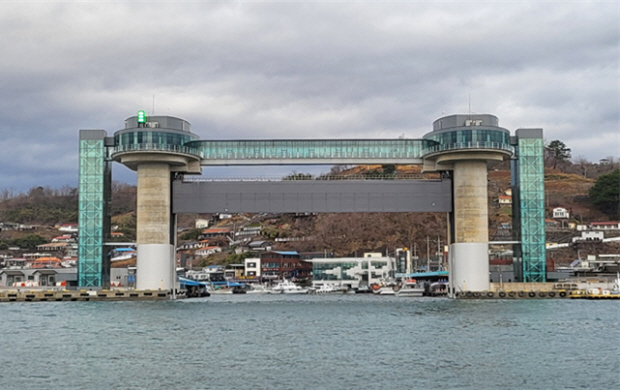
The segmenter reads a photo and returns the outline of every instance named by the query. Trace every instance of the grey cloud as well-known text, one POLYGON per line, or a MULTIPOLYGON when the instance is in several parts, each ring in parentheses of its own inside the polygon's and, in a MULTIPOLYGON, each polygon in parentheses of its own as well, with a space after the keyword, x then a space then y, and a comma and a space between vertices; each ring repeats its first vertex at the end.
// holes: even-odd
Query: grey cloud
MULTIPOLYGON (((471 100, 472 111, 496 114, 505 128, 544 127, 546 139, 562 139, 577 154, 593 160, 618 153, 618 80, 617 4, 599 2, 523 2, 479 3, 465 2, 268 3, 226 2, 164 3, 124 2, 106 3, 1 3, 0 8, 0 45, 4 53, 0 66, 0 131, 4 137, 0 163, 11 171, 1 177, 0 187, 24 189, 44 182, 74 185, 77 181, 77 133, 81 128, 100 128, 112 133, 123 126, 123 120, 141 109, 181 117, 192 123, 194 132, 205 138, 281 138, 420 137, 430 130, 432 122, 443 114, 467 112, 471 100)), ((115 167, 119 178, 131 181, 131 172, 115 167)))

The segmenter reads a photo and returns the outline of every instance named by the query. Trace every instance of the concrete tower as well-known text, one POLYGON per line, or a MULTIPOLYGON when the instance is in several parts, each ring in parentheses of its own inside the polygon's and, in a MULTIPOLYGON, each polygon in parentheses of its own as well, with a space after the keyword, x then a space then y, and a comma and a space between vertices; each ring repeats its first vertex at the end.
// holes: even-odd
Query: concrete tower
POLYGON ((175 233, 174 219, 171 212, 171 185, 172 175, 177 172, 182 173, 201 174, 200 152, 182 145, 199 137, 190 132, 190 124, 182 119, 166 116, 158 116, 146 117, 145 112, 139 112, 138 116, 128 118, 125 122, 125 128, 114 133, 114 146, 111 158, 137 172, 137 269, 136 288, 141 290, 154 289, 168 290, 172 288, 176 279, 174 260, 175 256, 174 243, 175 233))
POLYGON ((454 204, 450 229, 450 279, 456 291, 484 291, 489 289, 488 223, 487 170, 489 164, 500 162, 513 155, 509 131, 498 126, 498 118, 492 115, 470 115, 452 115, 440 118, 433 123, 433 131, 423 137, 440 143, 424 151, 424 171, 451 171, 453 175, 453 194, 454 204))

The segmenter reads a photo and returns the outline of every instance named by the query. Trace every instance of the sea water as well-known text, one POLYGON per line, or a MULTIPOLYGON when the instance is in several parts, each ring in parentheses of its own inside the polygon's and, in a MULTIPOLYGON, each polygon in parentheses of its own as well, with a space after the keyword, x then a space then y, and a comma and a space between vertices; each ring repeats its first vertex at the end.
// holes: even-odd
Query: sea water
POLYGON ((134 302, 53 302, 0 304, 0 390, 49 389, 361 389, 620 389, 620 305, 615 301, 561 300, 454 300, 434 298, 407 298, 367 294, 336 295, 223 295, 174 301, 134 302))

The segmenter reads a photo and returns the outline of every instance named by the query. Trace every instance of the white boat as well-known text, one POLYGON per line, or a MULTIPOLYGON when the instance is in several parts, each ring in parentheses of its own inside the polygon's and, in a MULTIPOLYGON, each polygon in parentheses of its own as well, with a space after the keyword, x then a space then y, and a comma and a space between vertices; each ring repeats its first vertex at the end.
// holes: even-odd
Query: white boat
POLYGON ((251 285, 247 288, 245 290, 247 294, 267 294, 272 292, 271 289, 267 288, 266 286, 261 284, 257 285, 252 284, 254 285, 251 285))
POLYGON ((292 294, 307 294, 308 290, 301 287, 289 280, 284 280, 276 285, 272 290, 273 293, 292 294))
POLYGON ((616 280, 614 282, 613 289, 611 290, 611 294, 614 295, 620 295, 620 271, 619 273, 618 271, 616 280))
POLYGON ((396 291, 395 293, 394 285, 391 283, 386 284, 384 283, 380 284, 374 283, 371 286, 371 287, 373 294, 382 295, 395 295, 396 291))
POLYGON ((425 291, 423 286, 420 285, 414 281, 406 281, 401 285, 399 289, 395 291, 395 295, 401 297, 422 297, 425 291))
POLYGON ((335 285, 331 284, 324 284, 319 287, 319 288, 315 290, 315 293, 319 294, 334 293, 342 293, 343 289, 335 285))
POLYGON ((394 286, 382 285, 376 285, 376 284, 372 286, 372 290, 373 294, 382 295, 395 295, 395 291, 393 287, 394 286))

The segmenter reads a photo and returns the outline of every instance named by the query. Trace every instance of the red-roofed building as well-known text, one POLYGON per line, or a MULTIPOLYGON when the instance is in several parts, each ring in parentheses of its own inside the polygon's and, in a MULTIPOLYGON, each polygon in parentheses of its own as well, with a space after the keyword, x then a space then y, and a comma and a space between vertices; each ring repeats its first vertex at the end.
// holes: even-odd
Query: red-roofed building
POLYGON ((211 228, 202 231, 202 237, 205 238, 212 238, 220 236, 227 236, 231 234, 231 229, 229 228, 211 228))
POLYGON ((593 230, 620 230, 620 222, 616 221, 612 221, 608 222, 591 222, 590 225, 590 229, 593 230))
POLYGON ((42 257, 37 259, 31 264, 31 268, 60 268, 62 267, 62 263, 60 259, 56 257, 42 257))
POLYGON ((512 204, 512 197, 507 195, 501 195, 498 197, 498 201, 500 205, 503 204, 512 204))

